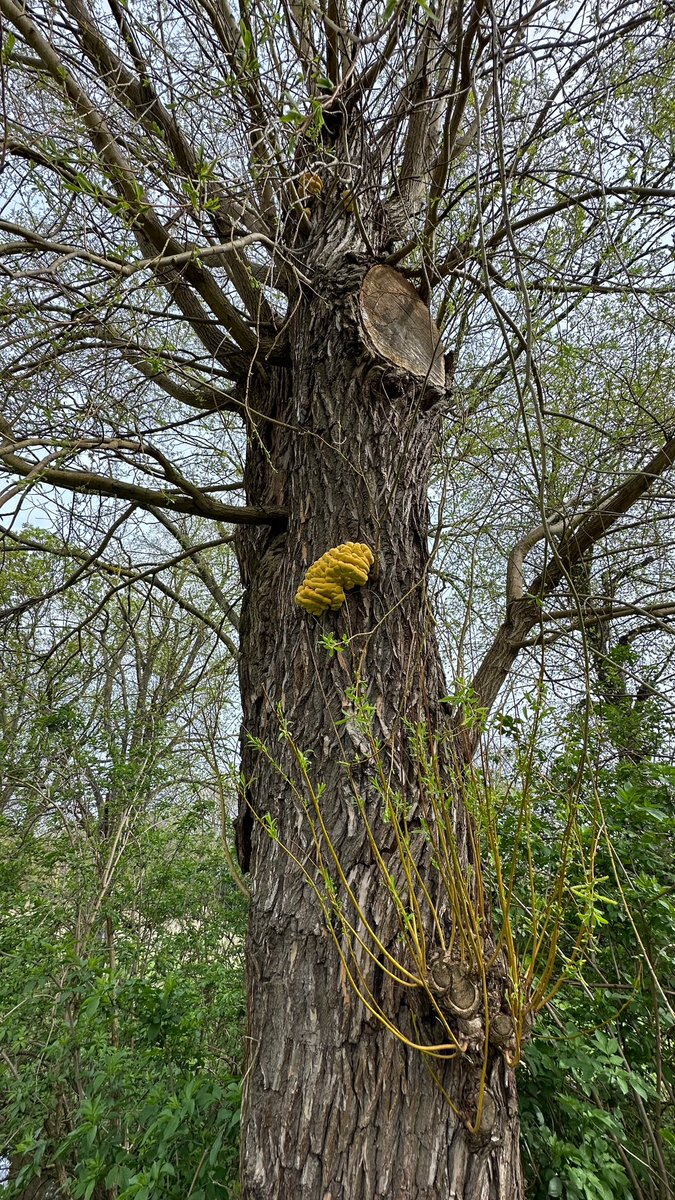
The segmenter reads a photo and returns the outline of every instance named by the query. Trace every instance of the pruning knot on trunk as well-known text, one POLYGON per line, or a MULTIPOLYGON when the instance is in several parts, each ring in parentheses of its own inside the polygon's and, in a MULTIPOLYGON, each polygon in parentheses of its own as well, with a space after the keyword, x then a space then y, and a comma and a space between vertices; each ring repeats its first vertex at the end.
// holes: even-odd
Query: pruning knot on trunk
POLYGON ((376 358, 385 362, 395 382, 399 377, 402 391, 414 381, 417 386, 421 411, 426 411, 450 395, 451 377, 446 378, 446 359, 440 333, 428 307, 410 282, 399 272, 385 264, 375 264, 364 276, 360 292, 360 314, 367 345, 376 358))
POLYGON ((448 960, 447 955, 441 955, 430 966, 428 979, 430 990, 438 996, 440 1004, 450 1014, 459 1018, 468 1019, 478 1012, 481 1002, 481 990, 477 980, 471 977, 469 970, 464 964, 448 960))
POLYGON ((494 979, 492 971, 487 981, 487 1012, 483 980, 465 964, 443 953, 436 956, 430 964, 426 980, 428 988, 442 1013, 453 1020, 464 1053, 482 1052, 486 1036, 490 1045, 501 1051, 509 1064, 516 1058, 517 1044, 516 1022, 512 1013, 506 1009, 507 1003, 501 978, 494 979))

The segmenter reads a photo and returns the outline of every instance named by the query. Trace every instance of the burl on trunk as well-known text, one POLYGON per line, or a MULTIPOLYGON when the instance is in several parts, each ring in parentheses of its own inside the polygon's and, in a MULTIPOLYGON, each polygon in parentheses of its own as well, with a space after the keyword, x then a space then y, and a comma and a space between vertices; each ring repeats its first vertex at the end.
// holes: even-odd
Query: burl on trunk
MULTIPOLYGON (((447 737, 446 689, 426 587, 429 560, 427 491, 434 444, 447 392, 441 345, 430 313, 405 278, 352 255, 304 297, 292 319, 289 361, 254 374, 245 398, 249 422, 246 479, 249 504, 282 505, 290 512, 286 531, 242 531, 238 549, 246 593, 241 627, 242 779, 239 848, 253 891, 248 939, 249 1020, 243 1134, 243 1194, 246 1200, 518 1200, 522 1195, 515 1082, 505 1054, 485 1036, 486 985, 499 1006, 506 991, 498 963, 479 985, 460 930, 467 912, 455 912, 437 865, 438 796, 432 808, 419 745, 445 790, 449 827, 444 834, 462 895, 476 901, 475 847, 461 797, 461 766, 447 737), (307 568, 326 551, 349 541, 368 544, 376 560, 368 584, 351 590, 339 611, 314 617, 293 601, 307 568)), ((489 920, 485 912, 473 925, 489 945, 489 920)))

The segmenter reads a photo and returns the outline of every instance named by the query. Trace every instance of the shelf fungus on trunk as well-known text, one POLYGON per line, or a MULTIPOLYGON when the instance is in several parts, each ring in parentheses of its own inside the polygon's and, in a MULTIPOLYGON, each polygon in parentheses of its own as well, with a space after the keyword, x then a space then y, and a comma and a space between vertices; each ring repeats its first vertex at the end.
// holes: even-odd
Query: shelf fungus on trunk
POLYGON ((368 580, 370 569, 374 562, 373 552, 368 545, 362 543, 346 542, 328 551, 311 565, 295 597, 296 603, 314 615, 320 616, 330 609, 336 612, 346 600, 346 591, 358 585, 364 585, 368 580))

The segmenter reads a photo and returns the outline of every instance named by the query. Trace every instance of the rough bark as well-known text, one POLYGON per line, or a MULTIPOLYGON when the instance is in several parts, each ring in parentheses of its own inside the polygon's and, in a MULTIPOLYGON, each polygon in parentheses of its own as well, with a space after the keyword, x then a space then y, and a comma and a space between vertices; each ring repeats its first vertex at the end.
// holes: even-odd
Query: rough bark
MULTIPOLYGON (((374 728, 390 777, 413 811, 424 816, 424 794, 410 749, 410 729, 422 722, 432 731, 443 729, 445 684, 426 592, 429 465, 440 418, 424 383, 369 351, 359 316, 359 289, 368 265, 353 256, 304 299, 292 318, 289 364, 252 380, 247 399, 251 415, 246 478, 249 504, 284 507, 290 515, 285 532, 241 530, 238 555, 247 592, 241 620, 242 778, 239 854, 251 874, 253 893, 248 940, 249 1025, 244 1114, 242 1181, 245 1200, 518 1200, 522 1193, 515 1079, 500 1050, 490 1048, 483 1126, 474 1134, 480 1070, 471 1054, 428 1062, 419 1050, 409 1048, 370 1014, 351 987, 310 878, 321 888, 296 758, 280 736, 281 710, 298 748, 308 756, 314 785, 324 784, 322 812, 344 872, 373 928, 392 949, 400 940, 397 922, 358 809, 361 797, 386 861, 393 855, 391 828, 382 819, 382 801, 373 784, 372 750, 360 729, 349 690, 358 675, 374 715, 374 728), (292 600, 307 567, 329 548, 349 540, 368 543, 376 554, 376 573, 367 586, 352 591, 341 611, 315 619, 292 600), (351 639, 342 651, 331 654, 321 639, 327 633, 351 639), (262 825, 271 819, 278 840, 262 825)), ((394 983, 374 960, 358 955, 363 977, 392 1021, 412 1040, 443 1041, 442 1028, 416 991, 394 983)), ((469 868, 468 825, 457 787, 455 825, 462 862, 469 868)), ((428 872, 428 855, 420 841, 420 864, 428 872)))

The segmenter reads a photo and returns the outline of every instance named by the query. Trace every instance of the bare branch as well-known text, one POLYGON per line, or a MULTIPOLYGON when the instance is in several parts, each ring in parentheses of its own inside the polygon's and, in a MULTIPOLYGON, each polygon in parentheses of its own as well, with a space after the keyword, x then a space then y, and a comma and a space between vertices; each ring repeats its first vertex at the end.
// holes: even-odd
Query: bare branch
MULTIPOLYGON (((651 488, 654 483, 675 463, 675 438, 670 438, 645 467, 636 469, 613 495, 575 520, 573 529, 556 544, 550 543, 552 558, 543 571, 531 581, 524 596, 518 593, 522 585, 518 575, 527 552, 543 536, 539 527, 524 539, 512 554, 516 558, 509 577, 509 585, 514 593, 505 618, 472 681, 471 689, 480 710, 490 710, 531 630, 542 620, 542 603, 569 574, 573 568, 651 488)), ((468 748, 472 754, 477 734, 473 731, 464 733, 468 748)), ((554 538, 561 523, 557 523, 549 530, 554 538)))
POLYGON ((233 524, 284 527, 287 513, 278 507, 265 509, 227 505, 215 499, 202 489, 190 486, 187 493, 180 492, 158 491, 93 472, 49 466, 56 455, 51 455, 35 464, 13 452, 11 442, 9 447, 0 445, 0 458, 7 472, 18 475, 34 484, 41 483, 73 492, 125 500, 145 509, 159 508, 233 524))

